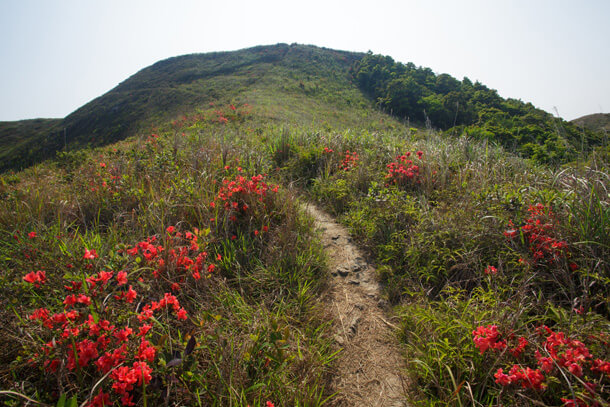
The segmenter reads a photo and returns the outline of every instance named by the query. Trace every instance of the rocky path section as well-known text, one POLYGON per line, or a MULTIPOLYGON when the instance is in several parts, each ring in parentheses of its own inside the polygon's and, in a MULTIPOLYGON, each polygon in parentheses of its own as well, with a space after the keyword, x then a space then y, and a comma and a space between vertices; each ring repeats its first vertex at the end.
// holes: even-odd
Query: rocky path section
POLYGON ((311 204, 306 204, 305 209, 315 220, 316 227, 321 233, 322 240, 328 255, 332 276, 328 291, 323 299, 334 321, 335 339, 342 350, 336 363, 336 371, 332 383, 332 391, 337 393, 333 406, 377 406, 392 407, 407 406, 403 361, 400 350, 392 333, 395 326, 383 312, 384 302, 380 297, 380 288, 374 277, 374 270, 365 260, 362 254, 352 242, 347 230, 336 222, 328 215, 311 204))

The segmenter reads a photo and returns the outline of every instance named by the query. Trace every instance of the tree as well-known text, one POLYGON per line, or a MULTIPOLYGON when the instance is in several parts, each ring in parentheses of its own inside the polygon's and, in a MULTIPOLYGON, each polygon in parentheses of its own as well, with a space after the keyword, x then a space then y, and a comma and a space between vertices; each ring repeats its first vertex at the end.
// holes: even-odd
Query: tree
POLYGON ((402 77, 393 80, 388 84, 386 97, 384 98, 386 107, 391 108, 397 116, 406 117, 421 121, 425 120, 422 97, 424 96, 424 88, 417 83, 412 77, 402 77))

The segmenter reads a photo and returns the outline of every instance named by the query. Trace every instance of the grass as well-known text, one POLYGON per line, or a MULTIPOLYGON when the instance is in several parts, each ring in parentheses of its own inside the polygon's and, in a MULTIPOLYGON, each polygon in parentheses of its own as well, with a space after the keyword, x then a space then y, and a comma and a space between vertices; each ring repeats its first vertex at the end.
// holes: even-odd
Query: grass
POLYGON ((562 399, 593 403, 605 400, 608 377, 595 368, 594 358, 607 361, 608 302, 608 275, 607 173, 600 169, 567 167, 561 170, 554 170, 511 156, 497 146, 420 130, 406 136, 388 131, 374 138, 364 131, 355 137, 352 131, 329 138, 285 140, 283 150, 294 152, 291 158, 283 159, 286 171, 316 199, 341 219, 375 260, 387 294, 403 324, 400 335, 408 350, 408 366, 417 390, 413 402, 423 405, 557 405, 562 399), (547 346, 536 333, 544 325, 572 340, 582 341, 591 355, 580 362, 583 370, 568 371, 565 359, 544 375, 545 379, 541 389, 498 384, 494 376, 501 367, 506 373, 515 365, 534 370, 541 368, 534 352, 544 352, 547 346), (497 325, 506 351, 480 353, 473 341, 476 328, 497 325), (395 183, 387 167, 397 155, 408 153, 418 169, 415 175, 395 183), (346 171, 340 165, 344 151, 359 153, 358 165, 346 171), (305 181, 303 159, 316 154, 322 158, 306 162, 317 163, 317 170, 309 170, 310 178, 305 181), (516 338, 524 338, 528 344, 519 358, 513 357, 510 350, 517 347, 516 338), (589 392, 582 387, 585 381, 595 384, 595 391, 589 392), (518 234, 512 240, 504 235, 511 230, 518 234), (322 147, 331 148, 333 152, 324 154, 322 147), (423 159, 415 158, 420 150, 423 159))
MULTIPOLYGON (((104 376, 91 362, 76 368, 68 363, 72 348, 96 336, 82 331, 62 339, 62 330, 80 324, 89 315, 98 320, 108 319, 115 327, 132 327, 137 332, 142 305, 157 302, 167 293, 174 294, 189 316, 184 320, 167 311, 157 316, 150 332, 145 336, 157 354, 149 363, 154 372, 144 387, 129 392, 136 403, 163 403, 198 405, 262 405, 269 399, 280 405, 320 405, 331 395, 326 387, 330 363, 334 355, 326 324, 315 299, 326 279, 322 249, 311 233, 311 223, 300 213, 293 193, 284 189, 239 193, 230 200, 249 207, 246 211, 225 208, 219 196, 225 181, 271 171, 268 164, 253 151, 249 141, 228 130, 214 134, 222 125, 214 124, 204 130, 201 124, 185 130, 185 136, 173 131, 159 132, 159 137, 120 143, 108 149, 91 151, 78 163, 34 167, 27 172, 3 178, 1 218, 4 310, 2 388, 45 403, 57 403, 60 398, 85 402, 102 391, 118 401, 118 394, 111 391, 113 373, 104 376), (28 318, 35 309, 44 308, 62 315, 64 296, 71 294, 63 287, 111 271, 113 276, 107 285, 85 283, 80 289, 93 303, 65 307, 79 311, 80 317, 71 324, 49 328, 28 318), (148 260, 143 250, 128 256, 125 251, 152 237, 164 249, 162 258, 148 260), (126 286, 115 283, 119 270, 125 271, 138 296, 133 304, 117 298, 125 294, 126 286), (201 278, 195 279, 184 262, 207 252, 201 278), (22 280, 29 271, 44 270, 46 282, 38 287, 22 280), (188 244, 185 233, 195 233, 199 247, 181 252, 188 244), (96 249, 99 258, 83 259, 85 249, 96 249), (57 361, 56 371, 45 370, 44 364, 57 361), (50 352, 44 353, 45 343, 56 343, 50 352), (165 231, 173 226, 183 237, 165 231), (192 337, 194 348, 186 352, 192 337), (208 274, 208 263, 216 267, 208 274), (171 251, 182 253, 175 259, 171 251)), ((22 400, 3 392, 4 403, 18 405, 22 400)), ((132 336, 125 344, 137 354, 139 339, 132 336)), ((107 349, 120 346, 112 340, 107 349)), ((133 365, 129 356, 123 366, 133 365)))
MULTIPOLYGON (((493 143, 411 127, 380 112, 350 82, 347 69, 357 55, 309 47, 280 45, 212 56, 188 56, 158 63, 122 84, 123 94, 158 102, 158 108, 124 119, 135 125, 134 136, 103 147, 63 151, 54 160, 0 176, 0 316, 2 320, 0 397, 6 405, 22 405, 27 398, 46 405, 85 404, 106 394, 118 405, 126 394, 138 405, 239 405, 320 406, 334 403, 329 380, 337 350, 319 298, 327 282, 324 252, 298 202, 301 196, 315 200, 344 223, 375 263, 388 300, 400 322, 396 335, 406 348, 406 363, 414 385, 410 401, 416 405, 570 405, 567 400, 601 406, 609 397, 608 358, 610 259, 607 162, 601 153, 557 169, 519 158, 493 143), (106 346, 89 325, 106 320, 112 325, 106 346), (110 350, 119 352, 107 371, 93 363, 110 350), (46 323, 39 308, 46 308, 59 322, 46 323), (74 283, 79 297, 66 300, 74 283), (134 329, 122 343, 120 330, 134 329), (149 321, 151 331, 136 336, 149 321), (74 310, 70 323, 61 317, 74 310), (100 343, 87 353, 93 339, 100 343), (116 351, 124 343, 129 352, 116 351)), ((87 108, 95 109, 110 99, 102 98, 87 108)))
POLYGON ((342 123, 346 118, 350 119, 344 126, 355 125, 354 117, 360 122, 379 120, 383 115, 371 112, 371 103, 349 79, 348 72, 352 63, 363 54, 323 49, 313 46, 278 44, 235 51, 185 55, 164 60, 143 69, 110 91, 86 104, 63 119, 52 119, 45 121, 44 126, 33 130, 32 121, 0 123, 0 145, 4 152, 15 145, 14 139, 23 144, 11 154, 2 156, 0 171, 17 170, 56 156, 57 151, 74 151, 82 148, 104 146, 137 134, 149 132, 151 127, 207 106, 210 102, 224 104, 249 102, 260 108, 268 120, 278 123, 311 124, 318 121, 327 128, 342 123), (358 115, 344 112, 347 110, 357 111, 358 115))

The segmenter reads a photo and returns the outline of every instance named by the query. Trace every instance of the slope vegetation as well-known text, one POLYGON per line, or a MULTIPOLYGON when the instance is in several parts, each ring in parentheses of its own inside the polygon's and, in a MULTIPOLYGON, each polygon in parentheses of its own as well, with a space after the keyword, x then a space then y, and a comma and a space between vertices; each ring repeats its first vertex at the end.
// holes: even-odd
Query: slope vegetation
POLYGON ((460 81, 447 74, 437 75, 429 68, 395 62, 392 57, 332 50, 312 46, 278 44, 234 51, 180 56, 161 61, 140 71, 110 91, 90 102, 63 119, 42 119, 18 122, 0 123, 0 171, 22 168, 55 156, 58 151, 72 151, 89 146, 102 146, 151 128, 153 123, 161 123, 212 103, 247 103, 264 108, 260 112, 277 121, 350 126, 367 121, 373 104, 400 120, 445 130, 448 135, 466 134, 471 137, 501 144, 511 151, 547 164, 560 164, 570 161, 602 144, 604 139, 600 133, 573 125, 519 100, 501 98, 495 91, 478 82, 472 83, 467 77, 460 81), (359 121, 346 123, 344 109, 360 110, 359 121))
POLYGON ((598 113, 584 116, 570 121, 577 126, 586 128, 593 131, 599 132, 603 132, 607 133, 610 129, 610 113, 598 113))
POLYGON ((0 170, 24 168, 32 164, 54 156, 60 150, 71 151, 88 146, 100 146, 128 137, 151 127, 151 123, 161 123, 210 103, 225 102, 241 103, 256 100, 256 106, 276 106, 269 114, 271 119, 312 122, 317 115, 331 121, 335 119, 331 113, 348 105, 360 108, 371 105, 349 81, 348 70, 361 55, 354 53, 321 49, 309 46, 279 44, 274 46, 261 46, 239 51, 186 55, 161 61, 140 71, 107 93, 93 100, 63 119, 37 121, 35 130, 31 121, 0 123, 0 159, 0 170), (276 103, 279 94, 286 94, 287 99, 283 105, 276 103))
POLYGON ((391 57, 368 53, 355 66, 354 75, 361 88, 377 101, 378 105, 395 115, 444 129, 453 134, 464 134, 477 139, 498 142, 510 150, 544 163, 557 164, 572 160, 578 155, 591 150, 602 143, 600 135, 585 128, 579 129, 574 125, 520 100, 501 98, 496 91, 478 82, 473 83, 466 77, 461 81, 447 74, 436 75, 430 68, 417 67, 412 63, 404 64, 395 62, 391 57))
MULTIPOLYGON (((55 151, 47 150, 50 145, 50 140, 60 140, 64 143, 62 123, 62 119, 35 119, 31 120, 27 120, 7 122, 0 122, 0 171, 12 168, 22 168, 21 162, 30 164, 36 161, 34 158, 29 156, 29 151, 39 144, 41 157, 54 155, 55 151)), ((38 155, 38 153, 31 153, 38 155)))
MULTIPOLYGON (((0 175, 0 400, 7 405, 155 405, 346 406, 350 400, 370 400, 377 391, 396 405, 605 406, 610 398, 610 212, 608 163, 599 158, 587 161, 574 149, 578 165, 565 164, 559 171, 546 160, 524 159, 499 143, 469 133, 415 128, 375 109, 348 73, 358 56, 306 46, 277 46, 245 50, 246 54, 285 50, 280 59, 242 65, 232 52, 208 59, 219 76, 202 78, 195 67, 184 82, 218 89, 213 99, 201 99, 174 117, 150 116, 132 136, 107 146, 60 152, 56 160, 38 164, 19 172, 0 175), (377 344, 381 354, 405 357, 401 362, 360 365, 354 356, 377 344), (314 210, 322 236, 315 234, 314 222, 303 209, 302 197, 321 206, 350 232, 314 210), (369 373, 383 366, 383 379, 369 373), (338 313, 328 305, 341 301, 338 313)), ((174 86, 184 91, 169 68, 174 86)))

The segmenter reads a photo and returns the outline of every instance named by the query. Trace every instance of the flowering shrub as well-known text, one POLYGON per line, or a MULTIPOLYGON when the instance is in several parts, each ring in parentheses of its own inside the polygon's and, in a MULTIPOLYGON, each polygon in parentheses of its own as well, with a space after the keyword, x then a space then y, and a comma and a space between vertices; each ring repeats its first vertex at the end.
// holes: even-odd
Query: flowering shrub
POLYGON ((238 107, 232 104, 229 104, 226 109, 217 109, 213 111, 214 116, 210 121, 222 124, 236 121, 241 122, 251 113, 250 105, 246 103, 242 106, 238 107))
MULTIPOLYGON (((534 266, 548 265, 550 266, 557 265, 561 260, 569 257, 568 243, 557 238, 554 215, 551 209, 542 204, 538 204, 529 206, 528 211, 529 215, 524 225, 518 228, 512 222, 509 222, 510 229, 506 230, 504 234, 507 238, 512 239, 516 238, 521 231, 524 237, 529 250, 532 256, 534 266)), ((578 267, 571 262, 570 266, 573 270, 578 267)))
POLYGON ((415 154, 419 164, 415 164, 411 157, 411 152, 408 152, 402 155, 396 157, 394 161, 387 165, 388 172, 385 177, 388 183, 396 185, 406 189, 407 188, 412 188, 421 184, 421 166, 423 158, 423 152, 418 150, 415 154))
POLYGON ((189 115, 183 115, 179 118, 171 122, 172 127, 176 132, 195 125, 206 122, 213 123, 226 124, 230 122, 243 122, 251 113, 251 107, 248 103, 238 106, 231 104, 218 108, 214 102, 210 102, 208 106, 211 108, 217 107, 210 112, 205 113, 201 111, 197 113, 189 115))
POLYGON ((97 193, 100 198, 104 195, 111 196, 115 193, 120 192, 121 188, 121 176, 117 169, 115 168, 108 167, 105 162, 100 162, 91 169, 90 178, 88 182, 89 190, 92 192, 97 193))
MULTIPOLYGON (((125 406, 131 406, 140 398, 146 399, 146 388, 160 371, 159 353, 163 348, 163 336, 179 323, 188 324, 188 311, 181 306, 179 298, 168 291, 180 292, 180 287, 190 279, 190 285, 195 285, 205 269, 208 275, 214 271, 214 263, 206 264, 207 253, 199 249, 197 231, 181 233, 169 226, 165 235, 166 247, 158 243, 158 238, 153 236, 124 251, 126 255, 124 269, 116 273, 106 268, 106 259, 100 259, 96 251, 87 249, 82 257, 85 263, 82 274, 69 277, 64 286, 63 310, 51 305, 35 309, 27 318, 39 326, 38 335, 42 340, 30 361, 48 373, 77 384, 82 389, 92 386, 99 390, 88 405, 92 406, 111 405, 115 399, 125 406), (150 298, 157 292, 165 292, 158 298, 150 298), (164 329, 157 331, 159 324, 165 325, 164 329)), ((38 288, 44 283, 45 273, 40 271, 25 275, 24 280, 38 288)))
MULTIPOLYGON (((278 185, 269 185, 264 180, 264 176, 260 174, 249 178, 239 175, 232 179, 224 179, 219 190, 210 206, 219 210, 221 215, 236 224, 242 224, 249 223, 257 218, 267 216, 267 206, 271 205, 269 194, 274 194, 278 192, 278 185)), ((266 228, 267 225, 259 225, 266 228)))
MULTIPOLYGON (((587 346, 583 342, 569 337, 563 332, 555 331, 544 325, 537 328, 535 335, 530 335, 531 342, 522 336, 517 338, 514 334, 503 335, 496 325, 480 326, 472 332, 474 343, 482 355, 489 351, 496 353, 500 363, 513 363, 506 374, 504 368, 498 368, 494 376, 496 383, 502 386, 508 391, 516 391, 520 388, 534 390, 540 392, 546 389, 549 383, 557 383, 568 384, 561 390, 559 395, 565 406, 600 406, 599 401, 610 396, 608 385, 610 378, 610 362, 594 357, 587 346), (567 398, 573 394, 574 389, 578 389, 578 398, 567 398), (516 359, 518 363, 511 362, 509 355, 516 359)), ((607 349, 608 342, 601 338, 593 338, 607 349)))
MULTIPOLYGON (((278 187, 252 169, 271 169, 260 140, 238 138, 242 130, 261 137, 268 130, 237 128, 250 109, 247 105, 218 105, 177 119, 174 123, 151 128, 140 136, 107 148, 71 156, 28 180, 28 187, 0 182, 3 207, 0 214, 3 319, 2 358, 0 404, 13 406, 25 404, 56 405, 273 405, 272 401, 281 400, 283 405, 315 405, 330 395, 327 390, 328 365, 334 351, 328 348, 325 327, 313 311, 323 264, 320 249, 310 233, 310 225, 299 214, 291 193, 283 191, 278 199, 278 187), (223 117, 234 131, 218 133, 223 117), (307 341, 296 331, 297 327, 307 333, 307 341)), ((296 148, 288 156, 310 152, 296 148)), ((322 152, 316 151, 310 157, 319 158, 322 152)))
POLYGON ((28 273, 23 279, 27 282, 35 285, 36 288, 38 288, 46 282, 46 271, 42 271, 38 270, 40 271, 32 272, 28 273))
POLYGON ((359 157, 358 153, 354 151, 350 152, 348 149, 345 154, 344 158, 341 164, 340 165, 340 169, 345 171, 349 171, 353 169, 358 166, 359 157))
POLYGON ((487 327, 479 326, 473 333, 475 346, 479 349, 482 355, 487 349, 502 349, 506 348, 506 341, 499 340, 500 334, 496 325, 488 325, 487 327))
POLYGON ((126 250, 127 254, 136 258, 142 256, 144 263, 152 272, 152 276, 156 279, 161 279, 166 282, 166 287, 178 292, 180 285, 185 283, 188 277, 199 280, 202 272, 212 273, 217 266, 213 263, 206 264, 208 253, 200 249, 198 242, 199 236, 199 230, 195 229, 194 233, 189 231, 182 233, 177 231, 175 227, 169 226, 166 231, 167 251, 163 246, 156 244, 158 239, 155 235, 138 243, 132 248, 126 250))

